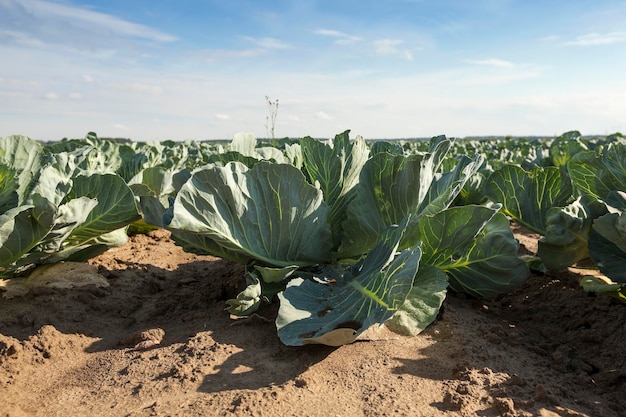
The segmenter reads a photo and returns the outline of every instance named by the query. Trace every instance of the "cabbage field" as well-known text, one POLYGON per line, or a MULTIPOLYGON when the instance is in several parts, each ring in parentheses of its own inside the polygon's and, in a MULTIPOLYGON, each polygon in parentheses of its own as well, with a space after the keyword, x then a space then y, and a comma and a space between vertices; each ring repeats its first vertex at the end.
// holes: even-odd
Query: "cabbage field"
MULTIPOLYGON (((245 133, 236 134, 232 141, 141 142, 101 139, 93 132, 82 138, 43 144, 23 136, 0 137, 0 300, 18 298, 41 283, 40 271, 53 265, 71 265, 101 258, 138 236, 164 234, 184 253, 221 259, 233 266, 238 289, 224 300, 225 318, 274 323, 276 336, 286 346, 325 345, 335 347, 353 344, 381 325, 398 337, 422 334, 442 313, 442 305, 452 295, 483 304, 520 291, 528 277, 555 274, 574 266, 581 272, 577 284, 580 294, 626 302, 626 140, 620 133, 604 137, 585 137, 573 130, 555 138, 453 139, 440 136, 427 140, 368 141, 347 131, 325 141, 309 137, 264 141, 245 133), (521 228, 537 238, 536 249, 524 251, 514 230, 521 228)), ((162 337, 138 340, 137 351, 160 344, 162 337)), ((209 283, 219 278, 209 274, 183 279, 209 283)), ((0 338, 0 354, 8 352, 11 346, 0 338)), ((456 404, 449 397, 446 404, 455 410, 456 404)), ((497 401, 489 406, 507 409, 497 401)))
POLYGON ((527 278, 531 270, 559 270, 583 262, 594 264, 604 275, 600 278, 587 277, 580 283, 586 290, 626 299, 626 142, 620 134, 586 140, 576 130, 550 140, 452 140, 442 136, 426 141, 367 142, 359 136, 351 140, 347 131, 326 142, 307 137, 267 144, 248 134, 237 134, 230 143, 193 142, 127 143, 99 139, 95 134, 45 145, 20 135, 0 138, 0 278, 17 279, 36 266, 64 261, 84 261, 126 241, 128 231, 165 227, 184 251, 211 255, 245 264, 246 289, 227 303, 230 314, 252 315, 262 303, 278 298, 280 305, 275 323, 281 340, 288 345, 319 343, 336 346, 351 342, 372 325, 384 323, 398 333, 416 335, 435 319, 448 290, 483 298, 511 291, 527 278), (510 220, 542 236, 535 256, 518 257, 518 243, 509 227, 510 220))

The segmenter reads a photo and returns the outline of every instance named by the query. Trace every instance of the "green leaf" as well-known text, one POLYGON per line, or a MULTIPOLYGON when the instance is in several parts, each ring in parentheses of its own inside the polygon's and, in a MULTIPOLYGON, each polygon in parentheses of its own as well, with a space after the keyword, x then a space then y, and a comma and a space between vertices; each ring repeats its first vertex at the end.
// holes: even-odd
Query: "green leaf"
POLYGON ((593 228, 589 238, 589 251, 590 255, 602 273, 614 281, 621 284, 626 284, 626 212, 620 213, 610 213, 600 217, 594 221, 593 228))
POLYGON ((139 198, 139 205, 143 219, 148 225, 153 225, 159 227, 164 227, 163 220, 163 216, 169 205, 169 199, 174 197, 178 191, 189 178, 192 174, 186 169, 175 171, 169 170, 162 167, 150 167, 145 169, 128 184, 135 196, 139 198))
POLYGON ((626 303, 626 285, 614 282, 607 278, 599 276, 584 276, 580 282, 580 286, 583 287, 584 291, 589 292, 603 293, 619 300, 624 303, 626 303))
POLYGON ((33 198, 34 205, 20 206, 9 210, 0 216, 0 276, 9 275, 20 267, 35 262, 28 257, 28 252, 32 249, 46 236, 53 226, 56 207, 47 200, 36 194, 33 198))
POLYGON ((31 191, 37 180, 39 175, 39 170, 49 162, 49 158, 46 154, 40 142, 37 142, 25 136, 18 135, 9 136, 0 139, 0 160, 3 164, 16 172, 18 177, 18 205, 22 204, 32 195, 31 191))
POLYGON ((17 179, 17 172, 0 161, 0 213, 4 213, 12 208, 17 207, 18 203, 18 191, 19 185, 17 179))
POLYGON ((329 260, 330 230, 327 223, 328 207, 324 202, 322 192, 307 182, 301 171, 291 165, 260 161, 251 169, 238 162, 232 162, 223 167, 208 167, 197 171, 178 193, 172 209, 173 216, 167 226, 172 232, 173 237, 187 249, 195 245, 195 250, 246 263, 252 260, 257 260, 272 266, 311 265, 329 260))
POLYGON ((575 155, 568 164, 568 170, 574 184, 579 190, 592 196, 597 199, 605 199, 610 192, 618 190, 622 191, 626 191, 626 167, 624 166, 626 158, 626 146, 620 143, 616 143, 608 146, 600 156, 593 152, 582 152, 575 155))
POLYGON ((593 220, 607 212, 605 205, 586 195, 579 198, 571 204, 563 208, 556 207, 548 210, 546 216, 546 235, 538 241, 538 249, 537 254, 548 269, 555 270, 561 270, 589 257, 588 242, 593 220))
POLYGON ((226 301, 227 308, 225 309, 230 313, 239 316, 247 316, 257 311, 262 300, 262 292, 261 283, 257 275, 252 272, 246 274, 246 278, 248 285, 243 291, 239 293, 236 299, 231 299, 226 301))
POLYGON ((254 269, 260 274, 264 283, 278 283, 283 281, 289 278, 299 267, 295 265, 279 268, 256 265, 254 265, 254 269))
POLYGON ((347 206, 353 196, 351 192, 359 181, 359 175, 369 156, 369 151, 363 138, 358 137, 351 143, 347 131, 335 137, 332 146, 310 137, 306 137, 300 140, 303 159, 303 165, 311 183, 318 183, 323 193, 325 201, 330 207, 330 211, 328 220, 333 238, 334 250, 339 246, 341 237, 340 233, 342 223, 345 219, 347 206))
POLYGON ((437 171, 450 145, 450 140, 437 141, 432 151, 423 155, 413 155, 407 156, 384 153, 375 154, 365 165, 361 172, 359 183, 355 188, 355 196, 348 206, 346 220, 343 224, 342 242, 338 252, 338 258, 348 258, 361 256, 374 246, 379 236, 389 226, 401 222, 407 215, 411 215, 411 223, 400 248, 409 247, 417 243, 414 230, 422 215, 436 213, 449 206, 463 186, 464 182, 475 172, 479 164, 479 159, 461 158, 455 171, 439 175, 437 171))
POLYGON ((438 267, 448 274, 450 281, 450 288, 459 292, 464 292, 477 297, 488 297, 509 292, 525 280, 530 274, 526 263, 516 255, 519 245, 512 232, 505 216, 497 212, 499 207, 464 206, 451 208, 432 217, 423 217, 420 223, 420 234, 423 240, 422 247, 424 253, 422 262, 438 267))
MULTIPOLYGON (((421 215, 433 215, 449 207, 452 203, 462 191, 466 183, 470 181, 475 175, 483 162, 483 158, 480 155, 470 158, 464 155, 460 155, 455 158, 456 164, 452 167, 451 171, 436 175, 430 187, 426 196, 418 209, 421 215)), ((419 221, 419 217, 414 217, 413 222, 419 221)))
POLYGON ((436 319, 447 293, 448 281, 447 275, 440 269, 422 262, 415 277, 412 288, 404 302, 397 312, 388 320, 384 324, 396 333, 413 336, 418 334, 436 319))
POLYGON ((237 161, 244 162, 250 167, 254 160, 259 161, 259 160, 272 161, 279 163, 289 163, 289 159, 278 149, 271 146, 261 147, 257 147, 257 139, 253 134, 242 132, 234 135, 232 142, 229 144, 228 149, 232 154, 226 159, 220 159, 224 162, 237 161), (243 159, 234 155, 236 153, 240 154, 243 158, 243 159))
POLYGON ((490 175, 486 183, 485 193, 493 202, 503 204, 504 212, 520 224, 540 234, 545 235, 546 227, 546 212, 553 207, 562 207, 568 204, 572 199, 572 188, 569 178, 563 176, 558 168, 552 167, 535 167, 530 171, 526 171, 517 165, 506 165, 490 175))
POLYGON ((361 333, 375 323, 382 324, 394 314, 403 304, 411 288, 418 269, 421 252, 419 246, 404 250, 396 257, 396 251, 407 223, 408 218, 400 225, 391 227, 381 235, 380 242, 362 261, 351 267, 343 269, 336 265, 326 267, 312 279, 297 278, 290 281, 283 292, 279 293, 280 307, 276 323, 280 339, 284 344, 296 346, 312 343, 321 343, 335 346, 353 341, 361 333))
POLYGON ((559 167, 566 167, 570 159, 579 152, 587 151, 588 149, 586 145, 581 140, 581 134, 577 131, 569 131, 558 137, 551 144, 549 151, 554 166, 559 167))
POLYGON ((78 197, 67 202, 56 209, 56 216, 54 220, 54 225, 47 235, 41 241, 35 249, 43 254, 51 254, 62 250, 62 246, 66 240, 75 229, 86 222, 91 212, 98 204, 98 200, 86 197, 78 197))
POLYGON ((37 193, 46 198, 54 204, 58 206, 70 191, 73 185, 73 179, 79 170, 79 166, 84 159, 89 148, 79 148, 72 152, 66 152, 55 154, 50 156, 51 159, 49 165, 42 167, 39 173, 37 182, 33 188, 33 193, 37 193))
POLYGON ((124 227, 141 218, 137 210, 133 193, 122 178, 115 174, 95 174, 87 176, 81 175, 74 178, 72 191, 66 196, 65 201, 81 197, 96 199, 98 203, 96 207, 92 209, 84 222, 74 229, 66 241, 64 245, 75 246, 82 245, 102 235, 124 227))

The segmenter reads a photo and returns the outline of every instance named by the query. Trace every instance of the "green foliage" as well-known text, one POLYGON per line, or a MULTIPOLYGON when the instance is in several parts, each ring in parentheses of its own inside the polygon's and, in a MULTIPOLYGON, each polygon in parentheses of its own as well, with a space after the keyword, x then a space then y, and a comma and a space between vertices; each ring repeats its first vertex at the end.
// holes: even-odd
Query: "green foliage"
POLYGON ((280 305, 277 326, 281 341, 295 345, 318 343, 337 345, 350 342, 371 325, 384 323, 400 334, 417 334, 434 320, 449 289, 484 298, 511 291, 529 275, 528 264, 543 270, 563 268, 590 258, 608 279, 583 279, 583 288, 625 299, 626 277, 626 140, 619 134, 590 139, 573 130, 553 139, 451 140, 441 135, 428 140, 367 143, 361 136, 351 140, 348 130, 325 142, 310 138, 276 140, 273 133, 278 103, 269 99, 268 141, 260 142, 250 133, 236 134, 230 143, 174 142, 146 143, 100 139, 95 133, 45 146, 20 135, 0 139, 0 276, 12 276, 40 263, 87 259, 126 241, 129 223, 136 231, 165 226, 186 251, 219 256, 246 264, 246 289, 227 303, 229 313, 246 316, 277 295, 280 305), (542 235, 536 257, 522 260, 507 217, 542 235))
POLYGON ((442 165, 453 142, 443 137, 432 138, 427 151, 406 155, 393 146, 376 145, 377 152, 370 152, 361 137, 350 142, 347 131, 326 143, 306 137, 289 147, 289 161, 301 161, 301 165, 287 163, 253 145, 250 135, 236 136, 238 152, 259 160, 250 167, 236 160, 222 165, 214 164, 198 169, 178 191, 172 205, 163 215, 163 224, 170 230, 176 242, 188 251, 211 254, 248 264, 248 287, 234 300, 229 301, 229 311, 236 315, 255 311, 262 300, 277 292, 281 301, 278 323, 279 335, 286 344, 322 343, 333 344, 350 341, 373 323, 381 323, 394 317, 392 327, 399 332, 414 334, 433 321, 444 297, 449 276, 459 283, 455 289, 479 296, 489 296, 509 290, 528 276, 528 268, 516 255, 517 244, 510 229, 501 230, 502 218, 494 219, 497 209, 471 207, 449 208, 466 182, 484 162, 481 156, 460 156, 445 170, 442 165), (418 267, 421 255, 433 262, 425 264, 421 274, 418 267), (440 252, 442 241, 447 252, 440 252), (446 253, 443 258, 434 254, 446 253))
POLYGON ((76 147, 73 151, 53 154, 44 152, 42 145, 23 136, 0 138, 0 172, 4 178, 0 182, 0 195, 9 197, 2 201, 0 215, 0 276, 9 276, 26 270, 37 264, 64 261, 83 261, 101 253, 110 247, 126 243, 125 226, 140 218, 136 208, 133 194, 122 178, 115 174, 92 173, 88 175, 82 175, 79 165, 88 158, 89 147, 76 147))
POLYGON ((494 202, 503 204, 503 211, 520 224, 540 234, 545 234, 546 226, 546 211, 553 207, 564 206, 572 200, 572 188, 569 178, 565 177, 559 169, 552 167, 545 168, 537 167, 528 172, 516 165, 506 165, 493 173, 487 180, 485 192, 489 199, 494 202))

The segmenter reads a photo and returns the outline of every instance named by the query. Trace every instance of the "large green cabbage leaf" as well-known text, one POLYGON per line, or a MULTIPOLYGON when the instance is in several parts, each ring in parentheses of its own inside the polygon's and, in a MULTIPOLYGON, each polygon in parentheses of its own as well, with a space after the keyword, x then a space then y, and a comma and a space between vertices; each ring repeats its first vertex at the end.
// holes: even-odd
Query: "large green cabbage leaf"
POLYGON ((612 191, 606 197, 606 201, 609 208, 609 213, 602 215, 593 222, 593 228, 589 240, 589 250, 591 258, 594 260, 601 272, 614 281, 621 284, 626 284, 626 192, 622 191, 612 191))
POLYGON ((26 202, 39 176, 40 168, 51 161, 46 153, 41 143, 34 141, 25 136, 17 135, 11 136, 0 138, 0 163, 14 171, 17 176, 18 188, 17 192, 18 198, 18 205, 26 202))
POLYGON ((581 191, 597 199, 602 200, 606 198, 608 194, 614 191, 626 191, 626 145, 619 143, 614 143, 605 148, 601 155, 591 151, 579 153, 572 157, 568 164, 568 170, 574 184, 581 191))
POLYGON ((413 285, 404 302, 389 320, 385 321, 386 326, 396 333, 413 336, 418 334, 422 331, 437 318, 442 304, 445 299, 449 282, 448 277, 440 268, 426 264, 422 262, 414 279, 413 285))
POLYGON ((557 167, 536 167, 528 171, 516 165, 506 165, 491 174, 486 183, 485 193, 492 202, 502 204, 504 213, 512 217, 515 221, 531 230, 545 236, 546 226, 546 212, 552 207, 562 207, 572 202, 572 186, 570 180, 557 167))
POLYGON ((506 216, 498 212, 499 206, 492 207, 476 206, 463 206, 450 208, 433 216, 424 216, 419 224, 419 236, 422 241, 423 258, 421 262, 436 266, 448 274, 450 282, 450 288, 456 291, 463 292, 479 297, 488 297, 509 292, 523 282, 530 274, 527 264, 517 256, 519 245, 511 230, 506 216))
POLYGON ((0 215, 0 276, 10 275, 14 271, 34 262, 36 257, 29 256, 29 252, 49 233, 54 224, 55 207, 48 201, 37 195, 33 198, 35 205, 22 205, 11 209, 0 215))
POLYGON ((327 220, 329 209, 320 190, 307 182, 302 172, 292 165, 260 161, 250 169, 240 162, 231 162, 223 167, 207 167, 195 172, 185 185, 179 190, 174 203, 164 222, 171 231, 175 240, 185 248, 224 257, 244 263, 254 260, 273 266, 310 265, 328 261, 330 249, 330 230, 327 220))
POLYGON ((336 346, 352 342, 361 333, 372 325, 385 323, 402 306, 413 285, 414 278, 418 270, 421 253, 419 245, 405 250, 396 255, 397 248, 407 223, 406 219, 403 224, 391 227, 381 235, 380 241, 367 256, 355 265, 343 268, 336 265, 324 267, 319 274, 314 274, 310 279, 298 278, 291 280, 284 291, 279 294, 280 306, 276 322, 279 337, 284 344, 297 346, 313 343, 318 343, 336 346))
POLYGON ((19 186, 17 178, 17 172, 0 161, 0 213, 3 213, 12 208, 18 206, 18 190, 19 186))

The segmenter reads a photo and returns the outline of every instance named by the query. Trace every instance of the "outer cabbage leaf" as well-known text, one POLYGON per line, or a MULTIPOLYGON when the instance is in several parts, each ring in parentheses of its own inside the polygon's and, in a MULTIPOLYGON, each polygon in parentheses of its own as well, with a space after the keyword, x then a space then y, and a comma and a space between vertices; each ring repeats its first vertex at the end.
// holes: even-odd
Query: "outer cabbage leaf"
POLYGON ((0 252, 5 251, 13 255, 5 257, 12 265, 13 270, 33 264, 51 263, 62 261, 83 261, 98 255, 111 247, 123 244, 127 241, 125 226, 140 218, 135 206, 134 196, 122 178, 115 174, 94 174, 90 176, 78 176, 74 178, 72 190, 66 195, 61 205, 57 206, 37 193, 32 198, 34 206, 31 213, 27 210, 32 206, 21 206, 14 210, 25 209, 20 225, 9 223, 2 226, 10 232, 10 225, 18 235, 11 234, 6 242, 0 241, 0 252))
POLYGON ((602 273, 614 281, 621 284, 626 284, 626 213, 609 213, 595 220, 592 231, 589 238, 589 251, 590 255, 602 273))
POLYGON ((418 334, 436 319, 447 293, 448 281, 447 275, 440 269, 434 266, 426 264, 422 262, 415 277, 412 288, 404 302, 397 312, 388 320, 384 324, 396 333, 413 336, 418 334))
POLYGON ((401 225, 391 227, 382 234, 380 241, 364 259, 355 265, 344 270, 339 270, 337 265, 324 268, 320 274, 316 274, 314 279, 297 278, 290 281, 284 291, 279 294, 280 306, 276 324, 281 341, 288 345, 298 346, 311 343, 320 343, 335 346, 349 343, 355 340, 358 335, 375 323, 382 324, 394 314, 403 304, 412 287, 418 269, 421 252, 419 246, 404 250, 396 257, 396 252, 407 223, 406 219, 401 225))
POLYGON ((548 269, 555 270, 563 269, 589 257, 588 246, 588 241, 593 221, 607 212, 605 205, 586 195, 579 198, 571 204, 563 208, 556 207, 548 210, 546 214, 546 232, 544 237, 539 240, 537 254, 548 269))
POLYGON ((73 179, 80 170, 79 166, 86 158, 91 148, 83 147, 70 152, 66 152, 50 155, 50 159, 49 164, 40 169, 37 182, 33 187, 33 193, 37 193, 46 198, 55 205, 60 205, 63 200, 73 187, 73 179))
POLYGON ((18 206, 18 188, 19 186, 17 178, 17 173, 12 169, 0 161, 0 213, 4 213, 10 209, 18 206))
POLYGON ((278 293, 285 289, 286 282, 299 268, 297 265, 285 267, 270 267, 253 264, 251 269, 246 268, 246 277, 247 287, 237 295, 235 299, 226 300, 227 309, 231 314, 240 316, 249 315, 255 312, 259 307, 262 300, 269 302, 278 293))
POLYGON ((606 199, 610 212, 596 219, 593 224, 593 229, 589 241, 589 253, 602 273, 614 281, 621 284, 626 284, 626 271, 624 267, 626 264, 626 192, 618 191, 614 191, 608 194, 606 199))
POLYGON ((580 190, 598 199, 604 199, 612 191, 620 190, 626 191, 626 160, 626 145, 619 143, 615 143, 608 146, 599 157, 595 152, 582 152, 575 155, 570 161, 568 165, 568 170, 574 184, 580 190))
POLYGON ((40 169, 50 162, 41 144, 25 136, 18 135, 9 136, 0 139, 0 162, 13 170, 17 173, 18 188, 17 192, 18 196, 18 205, 23 204, 31 194, 32 189, 38 178, 40 169))
POLYGON ((487 201, 484 191, 484 185, 486 181, 486 175, 482 172, 477 172, 467 180, 454 201, 454 205, 458 206, 462 205, 483 204, 487 201))
POLYGON ((419 226, 423 252, 422 262, 439 267, 449 275, 450 288, 459 292, 463 292, 479 297, 487 297, 511 291, 525 280, 530 274, 527 264, 517 256, 519 244, 513 235, 506 216, 497 212, 499 207, 463 206, 448 209, 433 216, 426 216, 421 219, 419 226))
POLYGON ((82 244, 64 245, 60 251, 47 255, 41 259, 38 263, 53 263, 62 261, 83 262, 99 255, 111 248, 123 245, 128 241, 128 236, 126 232, 126 228, 121 228, 100 235, 82 244))
POLYGON ((42 257, 62 250, 63 244, 73 231, 80 225, 84 224, 92 210, 98 205, 98 200, 82 196, 71 200, 59 207, 54 207, 55 214, 53 227, 49 232, 38 244, 32 252, 39 252, 42 257))
POLYGON ((32 262, 28 254, 49 232, 53 226, 56 208, 47 200, 35 194, 33 198, 34 205, 24 205, 9 210, 0 216, 0 276, 7 275, 32 262))
POLYGON ((271 146, 261 147, 256 147, 257 143, 256 137, 250 133, 241 132, 234 135, 232 142, 228 146, 229 151, 238 153, 245 157, 247 157, 259 160, 273 161, 277 163, 289 163, 289 159, 277 148, 271 146))
POLYGON ((94 174, 89 176, 81 175, 74 177, 72 191, 64 198, 64 203, 76 198, 85 197, 97 200, 98 204, 89 214, 83 223, 77 225, 64 243, 64 246, 79 246, 98 239, 102 235, 124 227, 141 218, 137 210, 133 193, 122 178, 115 174, 94 174))
MULTIPOLYGON (((169 205, 169 199, 175 197, 178 189, 190 178, 191 174, 187 169, 182 169, 178 172, 158 166, 146 168, 139 174, 132 179, 129 185, 134 194, 139 200, 139 205, 143 219, 148 225, 152 225, 158 227, 163 227, 163 216, 169 205)), ((150 228, 135 223, 132 225, 141 228, 148 229, 150 228)))
POLYGON ((572 199, 572 188, 569 178, 565 177, 557 167, 536 167, 530 171, 526 171, 517 165, 506 165, 491 174, 487 181, 485 192, 491 201, 503 204, 503 211, 522 225, 544 236, 546 229, 546 211, 553 207, 562 207, 568 204, 572 199))
POLYGON ((329 260, 330 240, 330 230, 327 223, 328 207, 323 200, 322 192, 307 182, 301 171, 291 165, 260 161, 251 169, 238 162, 232 162, 223 167, 208 167, 195 172, 188 182, 179 191, 170 212, 165 214, 164 222, 171 231, 175 240, 187 250, 194 246, 196 251, 203 252, 245 263, 252 260, 257 260, 272 266, 310 265, 329 260))
POLYGON ((383 141, 376 141, 371 144, 370 150, 372 155, 385 152, 396 155, 404 155, 404 149, 400 144, 383 141))

